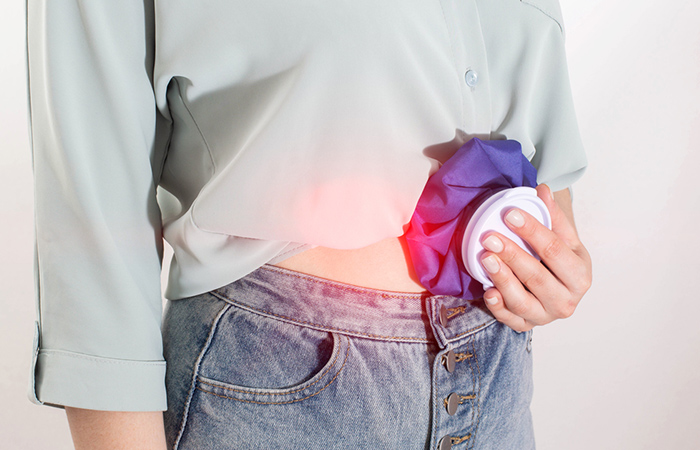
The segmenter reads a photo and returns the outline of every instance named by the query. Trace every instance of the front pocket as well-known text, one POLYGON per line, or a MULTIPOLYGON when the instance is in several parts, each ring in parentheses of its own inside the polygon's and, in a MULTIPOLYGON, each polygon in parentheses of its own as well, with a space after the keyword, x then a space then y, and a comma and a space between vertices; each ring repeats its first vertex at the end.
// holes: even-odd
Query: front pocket
POLYGON ((282 404, 299 402, 317 395, 334 383, 346 365, 349 349, 348 338, 342 335, 308 328, 260 315, 234 306, 220 320, 211 342, 201 362, 197 378, 196 389, 222 398, 257 404, 282 404))

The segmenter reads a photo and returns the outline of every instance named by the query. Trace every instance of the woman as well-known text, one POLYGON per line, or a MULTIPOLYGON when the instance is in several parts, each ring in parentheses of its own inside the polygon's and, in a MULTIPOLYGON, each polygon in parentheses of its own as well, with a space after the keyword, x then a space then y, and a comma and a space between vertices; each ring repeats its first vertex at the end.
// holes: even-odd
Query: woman
POLYGON ((586 164, 576 125, 565 65, 561 17, 556 0, 467 2, 265 2, 221 1, 165 3, 130 0, 103 2, 31 0, 28 5, 28 55, 36 198, 38 319, 32 400, 65 408, 77 448, 166 448, 296 448, 532 448, 534 444, 528 407, 531 394, 529 343, 531 328, 571 314, 590 282, 590 260, 574 229, 568 187, 581 176, 586 164), (428 294, 418 282, 405 246, 404 232, 428 176, 472 137, 517 140, 538 171, 539 194, 554 218, 551 232, 515 210, 508 223, 543 257, 543 265, 497 235, 486 236, 484 264, 495 284, 480 300, 428 294), (159 277, 163 236, 173 248, 162 334, 159 277))

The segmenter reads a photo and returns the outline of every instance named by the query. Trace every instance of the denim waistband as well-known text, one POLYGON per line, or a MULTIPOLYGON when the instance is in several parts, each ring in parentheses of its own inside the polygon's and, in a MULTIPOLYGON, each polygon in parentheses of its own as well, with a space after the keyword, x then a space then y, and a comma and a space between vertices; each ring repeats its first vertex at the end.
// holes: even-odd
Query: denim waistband
POLYGON ((231 304, 268 317, 310 328, 370 339, 401 342, 424 342, 437 341, 441 347, 465 337, 495 322, 481 299, 469 300, 450 296, 386 291, 354 286, 269 265, 264 265, 245 277, 210 292, 215 296, 231 304))

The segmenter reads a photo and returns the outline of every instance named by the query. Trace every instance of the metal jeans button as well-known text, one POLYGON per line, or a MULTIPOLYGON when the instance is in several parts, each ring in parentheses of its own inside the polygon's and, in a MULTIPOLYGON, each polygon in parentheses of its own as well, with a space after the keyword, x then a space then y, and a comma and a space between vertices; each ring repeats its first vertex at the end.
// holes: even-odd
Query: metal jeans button
POLYGON ((450 450, 452 447, 452 439, 450 435, 445 435, 439 442, 438 446, 438 450, 450 450))
POLYGON ((445 328, 447 328, 448 322, 448 313, 447 308, 443 305, 441 305, 439 312, 439 321, 441 325, 445 328))
POLYGON ((456 363, 456 357, 455 353, 451 350, 449 350, 445 356, 444 354, 444 363, 447 370, 447 371, 451 373, 454 372, 456 363))
POLYGON ((446 408, 449 415, 454 415, 457 411, 460 402, 461 404, 459 395, 455 393, 451 393, 447 398, 445 404, 446 402, 446 408))

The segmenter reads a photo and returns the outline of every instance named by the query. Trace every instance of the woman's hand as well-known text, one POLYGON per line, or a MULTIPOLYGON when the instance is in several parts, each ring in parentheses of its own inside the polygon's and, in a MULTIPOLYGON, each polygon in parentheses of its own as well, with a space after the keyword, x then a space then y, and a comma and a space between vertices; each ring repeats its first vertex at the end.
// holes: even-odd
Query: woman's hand
POLYGON ((518 209, 513 209, 506 214, 506 222, 510 229, 528 243, 541 258, 542 262, 538 261, 513 242, 496 232, 487 234, 481 242, 488 251, 482 259, 482 263, 496 286, 486 291, 484 297, 485 303, 497 320, 520 332, 529 330, 538 325, 544 325, 557 319, 570 317, 583 296, 590 287, 592 279, 591 259, 589 254, 579 239, 571 211, 571 201, 568 190, 556 192, 556 202, 547 185, 539 185, 537 189, 538 195, 546 205, 552 217, 552 230, 548 229, 530 215, 518 209))

